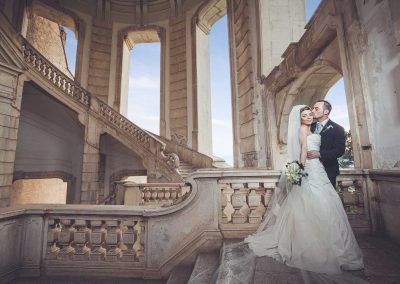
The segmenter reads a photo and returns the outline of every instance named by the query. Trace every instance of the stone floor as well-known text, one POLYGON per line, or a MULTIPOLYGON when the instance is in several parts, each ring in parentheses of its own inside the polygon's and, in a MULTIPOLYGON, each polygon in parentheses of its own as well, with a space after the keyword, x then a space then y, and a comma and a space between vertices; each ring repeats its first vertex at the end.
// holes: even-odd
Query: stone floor
MULTIPOLYGON (((367 237, 358 238, 360 248, 362 249, 364 257, 365 270, 363 271, 351 273, 355 276, 371 283, 380 284, 400 284, 400 246, 397 246, 387 240, 383 239, 367 237)), ((253 284, 274 283, 272 284, 288 283, 293 284, 304 283, 304 276, 299 270, 287 267, 277 262, 265 257, 257 258, 256 262, 253 280, 253 284)), ((315 280, 310 282, 320 283, 322 281, 315 280)), ((354 282, 349 280, 349 284, 354 282)))
MULTIPOLYGON (((400 284, 400 247, 385 239, 366 237, 358 238, 359 243, 364 255, 365 270, 352 273, 346 283, 351 284, 357 284, 354 281, 354 276, 370 283, 379 284, 400 284)), ((304 279, 309 279, 311 283, 336 283, 335 281, 323 282, 319 276, 305 274, 297 269, 291 268, 266 257, 261 257, 250 263, 254 272, 251 280, 246 281, 247 283, 260 284, 301 284, 306 283, 304 279)), ((19 284, 82 284, 97 284, 116 283, 123 284, 127 283, 148 284, 157 284, 167 282, 162 280, 121 279, 109 279, 62 277, 27 278, 14 280, 10 283, 19 284)), ((248 274, 250 267, 242 267, 232 269, 229 274, 233 277, 223 277, 218 279, 218 283, 243 284, 243 282, 235 281, 235 275, 245 271, 248 274)), ((242 255, 240 251, 235 252, 233 251, 230 256, 239 258, 242 255)), ((193 283, 203 284, 204 283, 194 281, 193 283)))

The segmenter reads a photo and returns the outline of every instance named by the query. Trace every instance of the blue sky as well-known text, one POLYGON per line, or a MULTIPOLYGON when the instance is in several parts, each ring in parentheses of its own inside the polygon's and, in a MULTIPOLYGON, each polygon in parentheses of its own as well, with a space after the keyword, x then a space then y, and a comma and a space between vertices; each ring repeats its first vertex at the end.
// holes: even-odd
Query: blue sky
MULTIPOLYGON (((224 158, 228 164, 233 165, 233 146, 231 100, 230 90, 229 51, 226 15, 214 24, 209 36, 210 51, 211 83, 212 127, 213 151, 214 155, 224 158)), ((131 51, 129 92, 128 103, 128 118, 140 126, 155 133, 159 134, 160 102, 160 43, 149 43, 135 45, 131 51)), ((348 115, 343 83, 341 78, 329 91, 326 98, 333 106, 331 119, 349 129, 348 115)), ((66 48, 68 63, 72 72, 75 68, 76 48, 76 40, 72 32, 67 29, 67 44, 66 48)), ((305 0, 306 8, 306 17, 308 21, 319 4, 321 0, 305 0)))

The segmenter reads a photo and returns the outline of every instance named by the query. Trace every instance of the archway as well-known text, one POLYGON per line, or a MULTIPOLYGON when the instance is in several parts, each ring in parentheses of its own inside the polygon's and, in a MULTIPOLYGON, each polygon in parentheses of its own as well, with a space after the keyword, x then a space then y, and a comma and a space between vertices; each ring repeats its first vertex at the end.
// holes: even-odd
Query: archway
POLYGON ((154 26, 143 28, 129 27, 119 32, 119 45, 118 49, 119 55, 119 62, 117 68, 120 73, 116 91, 116 96, 114 105, 121 113, 129 118, 140 126, 157 134, 165 132, 165 115, 163 67, 165 63, 164 30, 159 27, 154 26))
POLYGON ((194 52, 193 77, 193 148, 203 153, 210 155, 219 155, 233 163, 232 114, 231 92, 229 46, 229 42, 227 16, 227 4, 226 0, 216 0, 205 3, 198 11, 192 26, 193 36, 193 54, 194 52), (218 22, 215 28, 212 27, 218 22))
MULTIPOLYGON (((347 151, 344 156, 340 161, 342 167, 359 167, 359 161, 356 154, 354 155, 353 148, 357 149, 355 145, 357 141, 352 141, 351 136, 351 125, 350 120, 351 114, 347 107, 348 99, 346 96, 340 67, 330 61, 322 60, 317 60, 295 80, 290 84, 277 93, 275 102, 276 112, 276 118, 278 129, 278 145, 287 145, 287 135, 288 117, 293 106, 300 104, 304 104, 312 106, 318 100, 326 99, 332 104, 333 108, 330 118, 331 119, 345 128, 347 140, 347 151)), ((286 158, 275 156, 279 161, 276 165, 281 167, 286 158)))

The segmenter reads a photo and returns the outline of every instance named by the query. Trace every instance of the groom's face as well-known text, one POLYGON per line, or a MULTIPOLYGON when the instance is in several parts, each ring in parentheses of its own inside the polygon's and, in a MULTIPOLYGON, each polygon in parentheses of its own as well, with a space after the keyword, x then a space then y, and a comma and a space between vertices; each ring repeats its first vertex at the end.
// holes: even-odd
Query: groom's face
POLYGON ((315 120, 321 119, 325 114, 324 111, 324 103, 322 102, 318 102, 314 104, 312 112, 315 120))

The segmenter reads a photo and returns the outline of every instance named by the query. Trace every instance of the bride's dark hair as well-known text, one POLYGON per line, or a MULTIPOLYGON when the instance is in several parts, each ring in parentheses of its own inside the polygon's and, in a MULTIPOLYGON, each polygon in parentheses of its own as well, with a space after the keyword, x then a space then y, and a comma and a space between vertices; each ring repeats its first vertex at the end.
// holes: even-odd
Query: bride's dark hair
POLYGON ((300 109, 300 115, 303 111, 307 110, 310 110, 311 112, 311 108, 309 106, 305 106, 300 109))

